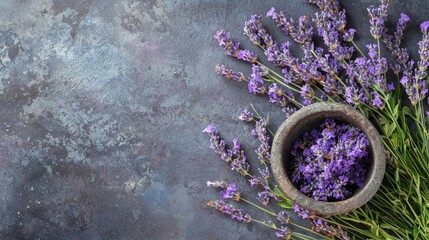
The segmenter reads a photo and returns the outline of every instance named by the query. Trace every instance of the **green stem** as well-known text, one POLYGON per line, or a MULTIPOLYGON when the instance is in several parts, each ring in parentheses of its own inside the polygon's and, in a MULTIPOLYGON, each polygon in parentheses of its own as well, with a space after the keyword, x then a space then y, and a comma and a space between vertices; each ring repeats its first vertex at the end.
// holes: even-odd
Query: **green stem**
POLYGON ((351 42, 352 44, 362 56, 363 57, 366 59, 366 57, 359 47, 358 47, 354 41, 352 40, 351 42))
POLYGON ((277 216, 275 213, 268 210, 250 201, 243 198, 239 198, 243 201, 257 208, 262 211, 264 211, 264 212, 273 216, 274 216, 278 217, 277 216))

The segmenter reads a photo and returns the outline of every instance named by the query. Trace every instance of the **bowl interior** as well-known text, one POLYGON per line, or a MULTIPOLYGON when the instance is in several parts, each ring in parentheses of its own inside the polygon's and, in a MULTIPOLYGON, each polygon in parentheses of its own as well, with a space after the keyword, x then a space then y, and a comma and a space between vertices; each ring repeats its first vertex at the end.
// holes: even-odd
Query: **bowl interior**
MULTIPOLYGON (((310 118, 306 118, 299 122, 291 132, 287 140, 288 144, 285 144, 282 155, 284 156, 283 166, 286 174, 290 181, 290 178, 291 167, 289 163, 293 160, 290 153, 293 147, 296 140, 300 138, 304 132, 308 132, 314 129, 319 128, 322 123, 328 118, 334 119, 337 124, 349 124, 353 126, 357 127, 363 131, 366 135, 365 131, 359 126, 352 122, 349 117, 339 113, 329 112, 321 113, 317 116, 313 116, 310 118)), ((368 159, 367 171, 365 179, 363 186, 359 188, 353 189, 353 193, 348 198, 352 197, 358 193, 371 181, 367 177, 371 175, 370 173, 374 167, 373 151, 371 141, 367 140, 369 141, 368 152, 369 152, 368 159)), ((332 202, 344 201, 345 200, 329 201, 332 202)), ((297 185, 293 184, 295 188, 299 189, 297 185)))

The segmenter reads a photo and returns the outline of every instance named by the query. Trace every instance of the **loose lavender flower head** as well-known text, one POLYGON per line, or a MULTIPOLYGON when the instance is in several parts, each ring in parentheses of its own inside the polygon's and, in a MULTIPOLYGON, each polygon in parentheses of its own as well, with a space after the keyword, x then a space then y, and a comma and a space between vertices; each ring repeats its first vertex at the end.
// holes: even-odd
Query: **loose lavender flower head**
POLYGON ((245 79, 244 74, 240 72, 236 72, 231 69, 228 68, 224 65, 217 65, 215 69, 217 74, 225 76, 227 79, 231 79, 237 81, 244 81, 245 79))
POLYGON ((230 216, 231 218, 236 220, 240 222, 249 223, 252 221, 252 217, 241 209, 234 208, 232 205, 226 203, 226 202, 222 200, 219 200, 215 201, 208 201, 207 205, 214 208, 222 213, 230 216))

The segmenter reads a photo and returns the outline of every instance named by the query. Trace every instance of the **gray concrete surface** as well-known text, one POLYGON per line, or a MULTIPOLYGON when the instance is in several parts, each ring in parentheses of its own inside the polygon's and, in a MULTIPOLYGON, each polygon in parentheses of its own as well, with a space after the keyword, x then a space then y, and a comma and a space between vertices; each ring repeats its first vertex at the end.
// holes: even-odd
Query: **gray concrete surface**
MULTIPOLYGON (((246 184, 208 148, 208 138, 200 132, 208 123, 216 123, 225 138, 239 137, 247 151, 251 153, 258 143, 248 134, 250 127, 236 121, 237 110, 253 102, 258 109, 270 113, 274 128, 282 122, 282 115, 279 109, 268 104, 265 99, 247 94, 245 85, 228 82, 214 74, 214 65, 224 63, 249 74, 248 65, 236 62, 224 55, 212 39, 213 32, 221 28, 231 31, 246 46, 254 49, 241 33, 244 19, 252 14, 264 14, 272 6, 284 10, 294 17, 300 14, 311 14, 315 9, 302 1, 282 1, 138 0, 0 0, 0 239, 261 239, 276 238, 272 233, 259 226, 239 224, 205 207, 206 200, 216 199, 216 191, 205 187, 205 181, 221 179, 246 184)), ((410 47, 418 41, 418 23, 429 15, 428 1, 393 1, 392 16, 396 19, 401 11, 408 12, 414 21, 412 30, 408 31, 410 47)), ((343 1, 349 13, 351 25, 359 27, 359 43, 369 41, 366 7, 377 2, 366 0, 351 2, 343 1)), ((267 20, 268 27, 275 30, 274 23, 267 20)), ((280 31, 274 30, 274 35, 282 39, 280 31)))

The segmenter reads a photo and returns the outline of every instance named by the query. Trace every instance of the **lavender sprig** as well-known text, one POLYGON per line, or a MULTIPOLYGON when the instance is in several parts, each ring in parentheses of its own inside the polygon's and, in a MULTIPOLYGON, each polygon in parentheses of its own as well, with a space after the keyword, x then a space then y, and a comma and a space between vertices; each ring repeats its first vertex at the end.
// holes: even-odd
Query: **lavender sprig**
POLYGON ((230 216, 231 218, 236 220, 240 222, 249 223, 252 221, 252 217, 241 209, 235 208, 231 205, 222 200, 218 200, 214 201, 208 201, 207 205, 214 208, 222 213, 230 216))
POLYGON ((238 42, 233 42, 231 39, 230 33, 223 30, 219 30, 221 31, 216 32, 214 36, 213 37, 218 41, 219 45, 219 46, 223 47, 224 50, 227 55, 237 58, 237 59, 253 63, 257 61, 257 56, 255 53, 251 52, 248 50, 240 50, 240 43, 238 42))
POLYGON ((209 125, 202 131, 206 133, 210 136, 210 146, 216 153, 220 155, 222 160, 231 164, 231 169, 236 171, 242 175, 245 176, 249 175, 249 170, 250 166, 247 160, 247 157, 244 152, 241 148, 239 141, 236 139, 232 139, 233 147, 229 149, 226 148, 226 142, 220 139, 220 137, 214 125, 209 125))
POLYGON ((243 73, 239 72, 236 72, 231 69, 228 68, 224 65, 217 65, 215 69, 218 74, 223 76, 227 78, 227 79, 231 79, 235 81, 245 81, 245 77, 244 77, 243 73))

